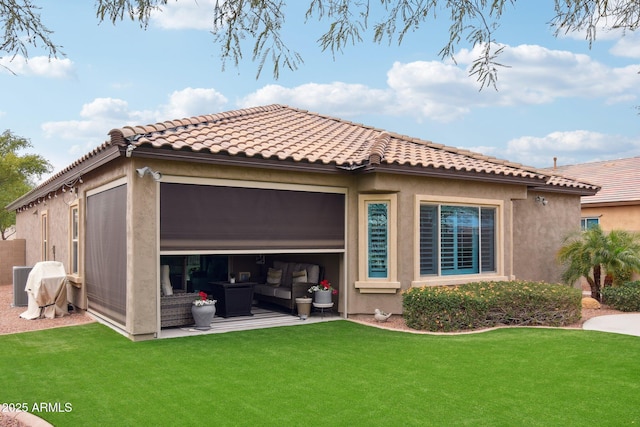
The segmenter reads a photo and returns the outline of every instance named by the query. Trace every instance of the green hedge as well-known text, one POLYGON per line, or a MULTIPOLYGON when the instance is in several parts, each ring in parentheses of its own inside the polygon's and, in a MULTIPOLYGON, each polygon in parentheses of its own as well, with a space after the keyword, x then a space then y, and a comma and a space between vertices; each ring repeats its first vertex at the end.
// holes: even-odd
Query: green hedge
POLYGON ((605 287, 602 291, 603 303, 604 303, 617 310, 628 312, 640 311, 640 281, 635 281, 626 283, 618 287, 605 287))
POLYGON ((563 326, 577 322, 581 316, 581 290, 561 285, 535 282, 511 281, 509 282, 480 282, 454 286, 427 286, 420 288, 411 288, 403 293, 403 316, 408 326, 414 329, 445 332, 450 331, 467 330, 505 325, 563 326))

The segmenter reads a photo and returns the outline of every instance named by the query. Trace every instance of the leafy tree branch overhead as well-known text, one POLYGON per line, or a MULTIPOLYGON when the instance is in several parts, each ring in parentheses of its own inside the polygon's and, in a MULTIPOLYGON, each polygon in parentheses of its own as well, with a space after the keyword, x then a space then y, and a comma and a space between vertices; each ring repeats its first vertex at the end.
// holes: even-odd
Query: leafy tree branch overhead
MULTIPOLYGON (((469 69, 470 75, 477 79, 482 88, 489 86, 496 87, 499 68, 508 65, 499 63, 501 48, 497 38, 500 22, 508 8, 517 8, 517 0, 309 0, 305 20, 316 19, 327 23, 326 32, 317 40, 319 49, 340 55, 346 45, 356 45, 367 39, 380 43, 401 44, 407 34, 428 26, 433 19, 447 19, 449 23, 448 40, 439 53, 441 57, 455 60, 456 48, 462 44, 480 47, 482 52, 469 69)), ((214 18, 211 24, 214 40, 219 47, 223 69, 228 60, 237 65, 244 55, 244 40, 252 42, 251 55, 257 66, 257 77, 261 74, 266 64, 271 64, 273 76, 278 79, 282 68, 295 70, 305 61, 301 54, 290 49, 282 36, 282 29, 287 17, 284 13, 285 0, 218 0, 214 7, 214 18)), ((635 31, 640 23, 640 0, 555 0, 549 23, 556 36, 573 32, 583 32, 590 46, 601 30, 616 29, 635 31)), ((30 48, 44 48, 51 58, 64 54, 53 39, 54 33, 40 20, 39 7, 31 0, 0 0, 0 14, 4 29, 0 52, 13 56, 20 54, 27 58, 30 48)), ((96 13, 99 22, 108 21, 114 24, 127 18, 139 22, 142 28, 147 27, 153 13, 160 10, 172 0, 96 0, 96 13)))

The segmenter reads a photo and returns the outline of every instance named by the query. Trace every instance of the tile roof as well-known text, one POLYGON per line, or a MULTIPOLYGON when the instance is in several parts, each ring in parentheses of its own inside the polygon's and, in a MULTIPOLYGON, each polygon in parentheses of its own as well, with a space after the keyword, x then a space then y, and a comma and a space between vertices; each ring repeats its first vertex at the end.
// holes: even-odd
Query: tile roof
POLYGON ((628 158, 572 165, 559 166, 554 169, 548 169, 556 173, 575 179, 592 183, 601 186, 601 190, 594 196, 583 196, 582 203, 586 204, 607 203, 607 204, 640 202, 640 157, 628 158))
MULTIPOLYGON (((544 185, 548 178, 548 174, 529 167, 460 149, 388 132, 368 126, 281 105, 270 105, 159 123, 146 126, 125 127, 110 131, 113 142, 123 139, 137 146, 165 147, 176 150, 189 149, 196 152, 209 152, 214 154, 243 155, 253 158, 287 160, 295 162, 307 161, 311 163, 332 164, 341 167, 348 167, 368 165, 394 165, 528 179, 544 185)), ((577 188, 592 191, 593 187, 568 180, 555 182, 556 186, 577 188)))
POLYGON ((210 154, 222 157, 244 157, 258 161, 281 161, 284 166, 305 163, 327 167, 337 171, 365 168, 409 173, 518 183, 553 191, 592 194, 598 190, 597 186, 575 180, 554 176, 548 171, 544 171, 473 152, 389 132, 369 126, 282 105, 268 105, 141 126, 127 126, 109 131, 110 139, 84 156, 54 175, 38 187, 8 206, 14 208, 43 197, 78 178, 92 169, 140 147, 148 147, 161 153, 165 150, 210 154))

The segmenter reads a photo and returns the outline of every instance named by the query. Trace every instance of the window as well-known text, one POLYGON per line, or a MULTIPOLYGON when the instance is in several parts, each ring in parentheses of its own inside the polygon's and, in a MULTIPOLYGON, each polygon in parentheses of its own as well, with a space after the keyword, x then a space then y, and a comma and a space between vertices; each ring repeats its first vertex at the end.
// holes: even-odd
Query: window
POLYGON ((48 216, 47 211, 43 211, 41 215, 41 226, 42 248, 42 260, 47 262, 48 258, 48 216))
POLYGON ((386 278, 388 275, 389 249, 388 222, 389 202, 372 202, 367 204, 367 219, 368 223, 367 230, 368 262, 368 276, 372 278, 386 278))
POLYGON ((359 240, 358 279, 355 284, 360 293, 395 293, 400 286, 397 275, 397 194, 361 194, 359 198, 359 240))
POLYGON ((488 207, 452 205, 444 205, 421 203, 419 211, 419 272, 421 276, 430 275, 458 275, 496 272, 496 207, 488 207))
POLYGON ((600 225, 599 224, 599 217, 587 217, 585 218, 581 218, 581 228, 582 230, 586 230, 594 226, 600 225))
POLYGON ((79 235, 80 231, 79 216, 79 208, 77 204, 71 206, 70 211, 70 267, 71 271, 69 273, 73 275, 79 275, 79 235))

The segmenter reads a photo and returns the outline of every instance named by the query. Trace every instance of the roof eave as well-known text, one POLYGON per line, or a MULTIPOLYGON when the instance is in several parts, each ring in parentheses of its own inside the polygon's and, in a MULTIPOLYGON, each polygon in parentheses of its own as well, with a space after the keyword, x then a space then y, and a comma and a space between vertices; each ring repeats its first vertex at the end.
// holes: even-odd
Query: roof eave
POLYGON ((555 193, 570 194, 582 196, 591 196, 596 195, 600 188, 594 189, 584 188, 564 186, 548 185, 543 186, 531 187, 532 190, 539 191, 555 193))
POLYGON ((49 181, 39 186, 7 205, 6 209, 10 211, 18 209, 47 196, 48 195, 55 192, 69 183, 79 179, 80 177, 117 158, 124 155, 124 148, 121 146, 109 146, 99 153, 79 163, 75 166, 53 178, 49 181))
POLYGON ((415 176, 425 176, 437 178, 456 179, 477 181, 502 183, 524 185, 540 185, 545 183, 544 177, 521 177, 510 175, 499 174, 474 171, 427 167, 421 166, 406 166, 394 164, 383 164, 373 167, 368 167, 362 171, 364 173, 381 172, 386 173, 407 174, 415 176))
POLYGON ((583 207, 612 207, 631 206, 635 206, 640 205, 640 200, 627 200, 615 201, 597 202, 599 201, 594 202, 586 201, 583 199, 581 203, 583 207))
POLYGON ((338 165, 334 162, 330 163, 299 161, 295 161, 294 159, 266 158, 259 156, 250 157, 245 155, 239 154, 233 155, 226 153, 221 153, 215 154, 208 152, 198 152, 187 149, 181 150, 176 150, 168 148, 161 149, 144 146, 140 146, 130 155, 133 157, 163 160, 202 163, 207 164, 240 167, 252 167, 307 172, 343 174, 351 168, 341 168, 335 166, 348 166, 346 165, 338 165))

